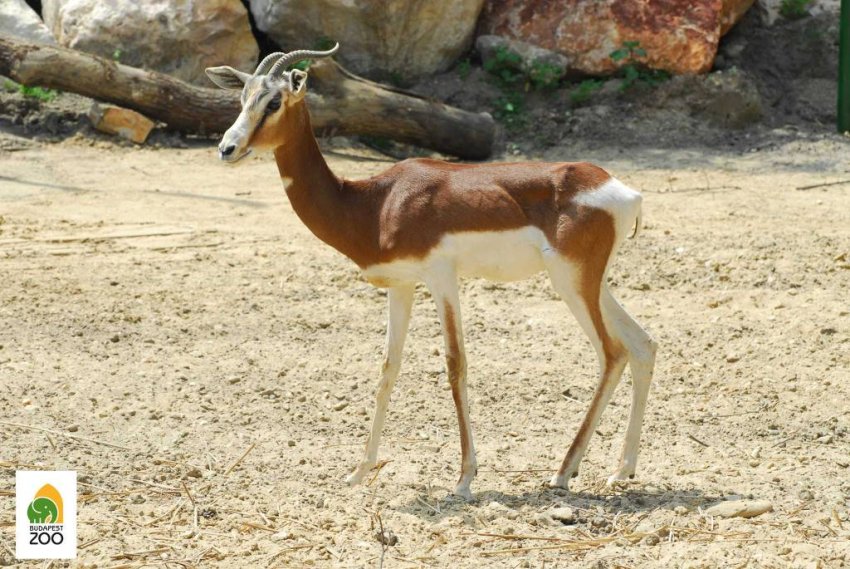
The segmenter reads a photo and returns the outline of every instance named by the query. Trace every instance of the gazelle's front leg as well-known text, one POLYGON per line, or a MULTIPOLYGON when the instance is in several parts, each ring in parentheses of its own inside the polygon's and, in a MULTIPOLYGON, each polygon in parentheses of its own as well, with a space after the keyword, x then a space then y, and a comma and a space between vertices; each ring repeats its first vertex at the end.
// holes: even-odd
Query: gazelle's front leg
POLYGON ((458 290, 457 276, 453 267, 445 266, 438 271, 426 283, 433 296, 441 322, 444 335, 448 378, 451 387, 459 425, 462 457, 461 474, 455 490, 456 494, 468 500, 472 499, 470 485, 477 472, 477 464, 470 423, 466 376, 467 369, 463 338, 458 290))
POLYGON ((376 396, 376 405, 371 430, 362 460, 356 469, 345 480, 352 485, 359 484, 363 478, 376 464, 378 448, 391 393, 400 369, 402 350, 408 329, 414 293, 414 285, 390 288, 388 294, 389 307, 388 311, 387 342, 386 352, 382 370, 382 376, 376 396))

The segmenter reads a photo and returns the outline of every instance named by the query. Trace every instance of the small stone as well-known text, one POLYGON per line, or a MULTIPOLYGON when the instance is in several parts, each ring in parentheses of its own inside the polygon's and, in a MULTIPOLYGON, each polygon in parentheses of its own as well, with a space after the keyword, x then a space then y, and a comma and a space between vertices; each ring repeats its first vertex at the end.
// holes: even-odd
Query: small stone
POLYGON ((294 538, 291 532, 287 530, 284 530, 279 532, 272 535, 271 539, 274 541, 281 541, 288 540, 294 538))
POLYGON ((565 525, 570 525, 575 523, 575 517, 574 512, 572 508, 566 507, 558 507, 548 511, 551 518, 565 525))
POLYGON ((769 501, 761 500, 736 500, 734 501, 725 501, 710 507, 704 512, 710 516, 716 516, 726 518, 736 517, 751 518, 773 510, 773 506, 769 501))
POLYGON ((111 343, 115 343, 119 342, 120 338, 120 337, 117 333, 110 338, 111 343))
POLYGON ((295 440, 289 440, 287 444, 288 444, 289 447, 295 447, 297 443, 296 442, 295 440))
MULTIPOLYGON (((487 512, 485 516, 487 520, 494 520, 500 518, 515 519, 519 516, 518 512, 499 502, 495 501, 491 501, 487 506, 487 512)), ((509 531, 504 533, 510 533, 509 531)))
POLYGON ((798 496, 801 500, 810 501, 814 500, 814 494, 808 489, 803 489, 798 492, 798 496))
POLYGON ((739 361, 740 360, 740 356, 736 354, 732 353, 726 355, 726 362, 729 363, 735 363, 739 361))
POLYGON ((530 524, 534 526, 559 526, 562 524, 558 521, 554 520, 548 513, 544 512, 535 514, 529 521, 530 524))
POLYGON ((674 508, 674 512, 675 514, 680 516, 685 515, 687 514, 689 510, 685 506, 679 505, 674 508))
POLYGON ((656 534, 652 534, 644 537, 641 541, 643 544, 651 546, 657 545, 660 541, 660 539, 656 534))
POLYGON ((196 478, 201 478, 203 475, 200 469, 193 467, 186 474, 187 477, 196 478))
POLYGON ((74 424, 67 426, 67 430, 70 432, 76 432, 79 430, 79 426, 75 424, 74 424))
POLYGON ((344 409, 349 405, 348 401, 340 401, 340 402, 333 406, 333 410, 336 411, 340 411, 344 409))
POLYGON ((146 502, 146 498, 142 495, 141 494, 137 494, 132 496, 131 501, 134 504, 141 504, 146 502))

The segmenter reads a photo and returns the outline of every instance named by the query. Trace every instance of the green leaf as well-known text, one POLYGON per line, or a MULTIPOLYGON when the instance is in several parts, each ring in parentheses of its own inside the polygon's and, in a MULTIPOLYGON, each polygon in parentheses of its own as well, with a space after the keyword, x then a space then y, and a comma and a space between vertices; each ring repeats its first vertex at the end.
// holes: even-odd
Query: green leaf
POLYGON ((620 48, 610 53, 610 57, 614 62, 618 62, 624 59, 628 56, 628 50, 620 48))

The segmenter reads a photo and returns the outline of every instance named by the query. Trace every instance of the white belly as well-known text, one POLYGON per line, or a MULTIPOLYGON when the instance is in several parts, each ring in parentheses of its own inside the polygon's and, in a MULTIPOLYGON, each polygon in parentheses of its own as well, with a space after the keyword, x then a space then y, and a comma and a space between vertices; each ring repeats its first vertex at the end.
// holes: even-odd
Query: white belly
POLYGON ((371 282, 379 286, 393 286, 398 284, 424 281, 431 270, 448 262, 454 267, 459 276, 476 277, 503 282, 524 279, 544 270, 543 251, 550 248, 542 232, 533 226, 514 230, 494 232, 465 232, 446 235, 426 257, 421 259, 404 259, 372 266, 364 270, 364 276, 371 282))

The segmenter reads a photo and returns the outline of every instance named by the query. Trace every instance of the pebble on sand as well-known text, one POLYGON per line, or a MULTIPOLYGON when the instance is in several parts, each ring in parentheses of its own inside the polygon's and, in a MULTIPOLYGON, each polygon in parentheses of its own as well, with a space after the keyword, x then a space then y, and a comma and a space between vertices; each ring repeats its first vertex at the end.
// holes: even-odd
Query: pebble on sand
POLYGON ((773 506, 769 501, 761 500, 739 500, 735 501, 726 501, 712 506, 705 511, 707 515, 727 518, 736 517, 751 518, 773 510, 773 506))

